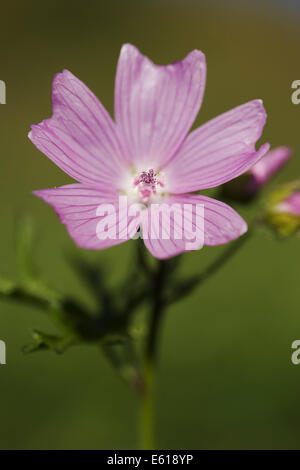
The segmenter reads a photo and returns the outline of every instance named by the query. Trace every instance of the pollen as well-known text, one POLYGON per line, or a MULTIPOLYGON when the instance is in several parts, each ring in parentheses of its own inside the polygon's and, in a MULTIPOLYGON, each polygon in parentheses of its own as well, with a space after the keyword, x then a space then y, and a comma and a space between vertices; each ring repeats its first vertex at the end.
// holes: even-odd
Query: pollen
POLYGON ((163 187, 164 185, 159 177, 159 173, 152 168, 147 170, 143 170, 134 180, 134 186, 137 187, 139 196, 142 202, 145 203, 149 202, 152 195, 156 195, 158 189, 163 187))

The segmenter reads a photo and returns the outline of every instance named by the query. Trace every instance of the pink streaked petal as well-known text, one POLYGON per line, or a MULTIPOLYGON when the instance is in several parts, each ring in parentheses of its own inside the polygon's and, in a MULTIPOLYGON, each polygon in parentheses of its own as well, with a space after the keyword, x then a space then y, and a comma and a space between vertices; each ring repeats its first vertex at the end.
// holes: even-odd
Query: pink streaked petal
POLYGON ((247 230, 247 224, 243 218, 232 208, 225 203, 209 197, 195 194, 185 194, 181 195, 175 195, 170 197, 171 200, 183 204, 204 204, 204 245, 213 246, 227 243, 235 239, 244 234, 247 230))
MULTIPOLYGON (((171 207, 172 203, 167 197, 160 208, 160 217, 153 217, 154 210, 153 205, 149 206, 148 210, 143 212, 141 221, 143 237, 145 245, 152 255, 159 259, 166 259, 189 250, 187 244, 190 244, 193 239, 193 234, 192 230, 188 230, 189 239, 183 229, 184 225, 184 216, 185 214, 182 207, 177 203, 171 207), (170 207, 170 217, 167 223, 163 218, 164 216, 169 217, 169 209, 170 207)), ((199 249, 203 244, 201 242, 203 238, 203 231, 200 224, 198 235, 198 242, 194 247, 194 249, 199 249)), ((189 213, 186 218, 191 219, 191 226, 194 227, 193 222, 193 216, 189 213)))
POLYGON ((52 92, 53 116, 37 125, 32 126, 29 137, 36 146, 64 171, 79 182, 94 184, 98 182, 105 186, 117 186, 122 168, 128 167, 126 151, 116 126, 107 112, 95 95, 78 79, 69 71, 65 70, 54 77, 52 92))
POLYGON ((277 173, 280 169, 289 159, 293 151, 287 147, 283 146, 271 150, 252 167, 249 171, 254 177, 257 184, 261 185, 268 181, 272 176, 273 174, 277 173))
MULTIPOLYGON (((228 243, 230 241, 239 237, 247 231, 247 223, 240 217, 238 213, 229 206, 217 200, 204 196, 188 194, 168 196, 164 201, 168 206, 174 208, 174 212, 171 212, 171 229, 170 231, 164 226, 163 219, 156 219, 151 217, 151 207, 143 213, 142 224, 145 245, 153 256, 160 259, 165 259, 192 249, 197 249, 203 245, 201 244, 212 246, 228 243), (203 207, 204 220, 200 212, 196 217, 197 206, 203 207), (180 213, 181 215, 181 226, 176 216, 180 213), (193 248, 189 246, 191 242, 195 242, 193 248), (167 237, 170 232, 171 236, 167 239, 167 237)), ((162 213, 168 212, 167 209, 162 209, 162 213)))
POLYGON ((204 92, 206 75, 206 64, 204 54, 197 50, 192 51, 184 60, 165 66, 159 66, 154 64, 133 46, 128 43, 122 47, 117 69, 115 89, 115 116, 116 122, 126 139, 128 147, 131 151, 132 160, 135 166, 147 169, 149 165, 158 169, 168 161, 179 147, 191 126, 198 112, 202 102, 204 92))
MULTIPOLYGON (((69 234, 78 246, 87 249, 98 250, 110 247, 124 242, 131 238, 137 230, 140 224, 138 217, 129 217, 127 227, 129 232, 124 237, 124 232, 120 233, 120 227, 123 231, 124 224, 119 225, 120 218, 118 200, 118 194, 111 192, 101 191, 98 188, 82 184, 70 184, 63 187, 34 191, 34 194, 53 207, 61 222, 66 225, 69 234), (113 205, 116 215, 115 224, 111 229, 115 228, 116 237, 103 239, 97 227, 102 218, 97 211, 100 205, 113 205)), ((121 216, 123 221, 123 214, 121 216)))
POLYGON ((168 191, 176 193, 190 192, 213 187, 220 185, 242 174, 257 162, 269 149, 269 144, 263 144, 257 152, 254 145, 261 136, 266 119, 266 113, 261 100, 254 100, 231 110, 215 118, 198 128, 189 135, 178 152, 164 170, 168 184, 168 191))

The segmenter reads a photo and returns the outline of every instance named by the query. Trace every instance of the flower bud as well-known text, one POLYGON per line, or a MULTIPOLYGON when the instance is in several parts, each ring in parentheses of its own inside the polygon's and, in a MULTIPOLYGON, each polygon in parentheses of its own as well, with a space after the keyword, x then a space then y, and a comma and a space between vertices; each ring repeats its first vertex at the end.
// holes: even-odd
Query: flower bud
POLYGON ((300 191, 294 193, 277 205, 277 209, 278 211, 288 213, 296 216, 300 216, 300 191))
POLYGON ((299 232, 300 234, 300 180, 289 184, 272 193, 268 203, 266 212, 264 218, 265 222, 275 230, 278 235, 285 237, 293 235, 299 232))
POLYGON ((270 151, 265 155, 251 168, 247 172, 235 179, 225 184, 222 189, 224 196, 236 201, 245 202, 253 199, 262 187, 270 180, 272 176, 279 172, 282 167, 289 159, 292 152, 290 148, 283 146, 282 147, 278 147, 270 151))

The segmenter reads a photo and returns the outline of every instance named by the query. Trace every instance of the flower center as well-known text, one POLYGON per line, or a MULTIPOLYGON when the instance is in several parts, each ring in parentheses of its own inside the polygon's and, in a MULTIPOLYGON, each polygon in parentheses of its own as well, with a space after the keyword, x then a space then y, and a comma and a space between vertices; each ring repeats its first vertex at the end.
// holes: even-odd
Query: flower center
POLYGON ((144 203, 148 203, 150 199, 153 195, 157 195, 160 189, 164 187, 161 176, 153 169, 148 169, 147 171, 143 170, 134 179, 134 186, 137 190, 140 200, 144 203))

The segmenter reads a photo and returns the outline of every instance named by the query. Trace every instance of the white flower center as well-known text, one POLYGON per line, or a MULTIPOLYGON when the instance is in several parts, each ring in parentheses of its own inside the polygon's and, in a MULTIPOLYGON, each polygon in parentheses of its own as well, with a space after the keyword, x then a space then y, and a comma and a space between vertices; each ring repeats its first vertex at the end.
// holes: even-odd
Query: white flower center
POLYGON ((138 202, 147 205, 153 202, 158 200, 163 194, 165 184, 164 183, 164 179, 161 173, 156 171, 152 168, 144 170, 138 172, 134 172, 127 181, 124 188, 124 193, 134 202, 138 202))

